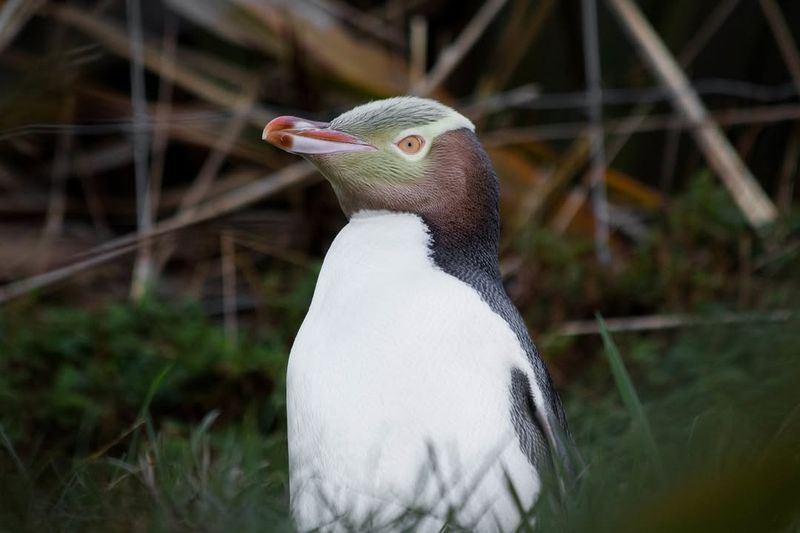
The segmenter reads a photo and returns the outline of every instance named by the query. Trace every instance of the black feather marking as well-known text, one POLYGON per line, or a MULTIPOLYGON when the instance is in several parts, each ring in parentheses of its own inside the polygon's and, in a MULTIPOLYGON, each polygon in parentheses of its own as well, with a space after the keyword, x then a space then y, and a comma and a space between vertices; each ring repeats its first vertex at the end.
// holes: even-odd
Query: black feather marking
POLYGON ((575 474, 572 462, 575 452, 563 408, 548 371, 529 335, 526 325, 504 288, 500 274, 498 253, 500 228, 498 180, 489 158, 473 132, 463 129, 443 135, 432 148, 431 154, 439 159, 434 169, 449 175, 447 179, 453 180, 454 174, 466 174, 465 191, 460 203, 456 202, 437 212, 420 213, 431 234, 430 251, 432 259, 439 268, 472 287, 489 307, 507 323, 517 338, 531 366, 537 387, 543 394, 546 412, 536 409, 532 401, 529 381, 523 373, 524 383, 517 374, 512 374, 512 409, 520 411, 514 417, 515 427, 521 446, 527 448, 526 454, 534 467, 548 451, 554 452, 550 459, 564 464, 557 470, 575 474), (524 395, 521 386, 528 383, 528 390, 524 395), (442 144, 442 138, 449 138, 442 144), (458 144, 454 149, 454 139, 458 144))
POLYGON ((511 397, 511 409, 510 413, 518 438, 521 451, 525 454, 531 464, 538 470, 550 466, 542 459, 548 457, 548 445, 544 431, 537 416, 537 410, 533 402, 530 392, 530 383, 524 372, 514 367, 511 373, 510 393, 511 397))

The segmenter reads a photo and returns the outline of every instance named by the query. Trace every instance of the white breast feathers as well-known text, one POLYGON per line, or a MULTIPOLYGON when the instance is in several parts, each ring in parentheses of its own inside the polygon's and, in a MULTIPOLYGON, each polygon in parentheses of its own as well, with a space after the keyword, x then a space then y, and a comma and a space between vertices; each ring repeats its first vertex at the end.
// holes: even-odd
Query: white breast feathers
POLYGON ((512 368, 529 369, 525 355, 509 325, 491 309, 471 287, 437 268, 429 256, 427 228, 419 217, 409 214, 369 212, 356 214, 336 238, 325 259, 310 309, 291 351, 287 380, 288 429, 293 513, 301 529, 335 530, 389 527, 392 520, 412 509, 422 512, 416 529, 438 531, 451 507, 459 523, 481 531, 512 530, 520 517, 507 484, 510 479, 524 506, 533 504, 539 489, 539 478, 521 450, 511 419, 510 385, 512 368))

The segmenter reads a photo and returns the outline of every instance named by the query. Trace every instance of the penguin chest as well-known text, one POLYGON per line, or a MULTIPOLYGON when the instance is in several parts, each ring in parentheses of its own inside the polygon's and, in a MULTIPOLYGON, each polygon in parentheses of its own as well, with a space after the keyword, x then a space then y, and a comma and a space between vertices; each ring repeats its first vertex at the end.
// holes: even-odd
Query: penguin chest
POLYGON ((375 505, 403 508, 411 506, 431 508, 462 504, 468 495, 476 508, 493 507, 506 490, 503 470, 511 471, 524 498, 532 501, 539 482, 520 450, 510 416, 510 376, 513 367, 525 364, 524 355, 512 331, 469 286, 435 268, 421 249, 421 257, 394 256, 380 257, 373 248, 360 254, 349 248, 345 254, 334 246, 325 261, 313 302, 291 351, 287 379, 287 396, 292 502, 295 511, 320 521, 320 496, 339 511, 369 514, 375 505))

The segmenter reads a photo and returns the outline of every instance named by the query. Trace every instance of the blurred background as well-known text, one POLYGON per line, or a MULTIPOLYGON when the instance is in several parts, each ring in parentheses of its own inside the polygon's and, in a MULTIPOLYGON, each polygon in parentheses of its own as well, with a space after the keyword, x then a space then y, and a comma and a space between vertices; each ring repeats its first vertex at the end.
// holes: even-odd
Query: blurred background
POLYGON ((262 128, 274 116, 289 114, 325 120, 368 100, 409 93, 437 98, 472 118, 500 176, 503 229, 501 264, 507 290, 521 310, 562 394, 586 468, 569 512, 543 498, 535 528, 546 531, 797 531, 800 502, 800 321, 797 304, 800 293, 800 2, 793 0, 386 0, 0 0, 0 488, 0 530, 287 531, 284 377, 289 348, 309 303, 324 252, 345 222, 330 188, 309 165, 260 141, 262 128))

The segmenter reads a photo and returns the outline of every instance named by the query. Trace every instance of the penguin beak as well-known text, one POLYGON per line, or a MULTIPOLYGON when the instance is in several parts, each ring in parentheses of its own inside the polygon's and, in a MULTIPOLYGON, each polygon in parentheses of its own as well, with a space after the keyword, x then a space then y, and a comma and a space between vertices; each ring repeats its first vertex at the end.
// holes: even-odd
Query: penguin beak
POLYGON ((312 121, 290 116, 281 116, 270 121, 263 130, 262 139, 279 148, 291 153, 302 155, 317 154, 328 154, 346 152, 376 151, 376 147, 353 135, 330 128, 328 123, 312 121))

